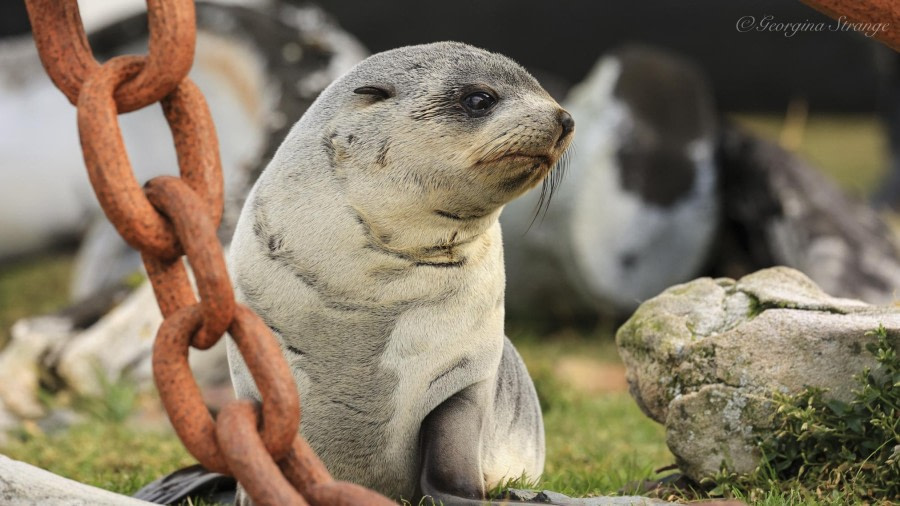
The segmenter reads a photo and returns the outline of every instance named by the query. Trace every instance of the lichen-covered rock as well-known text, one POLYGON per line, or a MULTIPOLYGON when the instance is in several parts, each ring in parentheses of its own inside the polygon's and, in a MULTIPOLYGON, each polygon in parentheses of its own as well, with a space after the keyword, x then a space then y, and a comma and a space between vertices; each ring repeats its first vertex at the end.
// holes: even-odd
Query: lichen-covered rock
POLYGON ((870 333, 882 325, 900 345, 900 308, 871 306, 860 301, 830 297, 801 272, 780 266, 748 275, 738 280, 704 278, 673 287, 643 304, 617 332, 617 345, 626 367, 630 391, 645 414, 666 426, 668 445, 685 474, 696 480, 716 474, 723 465, 740 474, 754 470, 758 459, 757 440, 766 433, 772 412, 771 396, 773 392, 795 393, 808 386, 828 389, 832 397, 849 401, 854 375, 876 363, 865 347, 876 339, 870 333))

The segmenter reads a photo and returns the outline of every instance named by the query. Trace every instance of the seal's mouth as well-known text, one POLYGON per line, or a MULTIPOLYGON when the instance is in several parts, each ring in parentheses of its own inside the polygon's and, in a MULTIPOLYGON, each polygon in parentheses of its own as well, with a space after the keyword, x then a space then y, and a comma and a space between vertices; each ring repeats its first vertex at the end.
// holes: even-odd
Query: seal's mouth
POLYGON ((558 165, 558 159, 545 153, 538 154, 530 153, 516 152, 512 153, 505 153, 480 162, 476 165, 490 165, 492 169, 489 176, 496 188, 500 189, 505 194, 519 194, 532 188, 541 182, 546 180, 548 176, 558 165))
POLYGON ((480 160, 474 165, 494 165, 500 163, 512 165, 525 165, 534 166, 536 163, 545 166, 551 166, 553 163, 551 157, 545 154, 533 154, 517 152, 505 153, 501 155, 480 160))

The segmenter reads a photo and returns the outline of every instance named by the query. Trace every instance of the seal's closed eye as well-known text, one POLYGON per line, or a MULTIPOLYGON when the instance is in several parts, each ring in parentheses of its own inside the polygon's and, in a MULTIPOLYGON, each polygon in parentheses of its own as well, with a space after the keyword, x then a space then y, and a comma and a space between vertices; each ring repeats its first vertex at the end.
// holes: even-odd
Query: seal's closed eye
POLYGON ((354 93, 364 95, 371 95, 378 98, 380 100, 391 98, 394 94, 394 90, 392 88, 385 86, 363 86, 353 90, 354 93))

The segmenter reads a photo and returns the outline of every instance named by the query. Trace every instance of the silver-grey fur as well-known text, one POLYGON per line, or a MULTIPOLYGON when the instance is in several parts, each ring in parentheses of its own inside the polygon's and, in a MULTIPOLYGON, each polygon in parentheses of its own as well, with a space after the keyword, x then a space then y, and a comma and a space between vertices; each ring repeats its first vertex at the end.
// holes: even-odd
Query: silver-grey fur
MULTIPOLYGON (((433 441, 432 449, 454 448, 437 457, 445 467, 430 474, 446 481, 448 472, 473 477, 476 496, 502 479, 541 475, 544 459, 543 427, 536 393, 522 361, 504 334, 504 271, 499 216, 503 205, 545 179, 569 144, 574 123, 525 70, 507 58, 459 43, 445 42, 397 49, 371 56, 326 89, 294 127, 251 192, 238 223, 231 249, 231 267, 239 298, 260 314, 279 338, 302 396, 302 432, 336 478, 369 486, 393 498, 413 498, 429 491, 423 439, 433 441), (498 100, 485 116, 472 117, 460 102, 471 90, 490 90, 498 100), (377 87, 386 97, 355 91, 362 87, 377 87), (474 430, 463 428, 474 419, 474 430)), ((229 360, 238 397, 258 397, 246 367, 229 341, 229 360)))

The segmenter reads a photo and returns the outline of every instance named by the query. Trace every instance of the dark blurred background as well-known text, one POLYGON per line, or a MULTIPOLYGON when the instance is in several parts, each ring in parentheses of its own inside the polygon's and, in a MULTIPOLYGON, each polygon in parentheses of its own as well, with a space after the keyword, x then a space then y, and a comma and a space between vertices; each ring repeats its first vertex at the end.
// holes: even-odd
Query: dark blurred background
POLYGON ((373 52, 411 44, 447 39, 460 40, 507 54, 539 74, 557 76, 568 84, 580 82, 603 52, 628 42, 650 43, 693 58, 708 73, 721 107, 726 110, 783 111, 791 98, 807 99, 811 109, 847 112, 874 111, 878 93, 879 72, 877 66, 880 52, 886 59, 888 51, 873 40, 851 32, 801 32, 789 38, 780 32, 738 32, 737 21, 746 15, 760 19, 770 14, 775 22, 821 22, 834 26, 836 22, 797 1, 771 0, 698 0, 580 1, 558 2, 510 0, 444 2, 407 0, 384 2, 363 2, 356 0, 330 0, 323 5, 373 52))
MULTIPOLYGON (((603 52, 625 43, 638 42, 660 46, 693 58, 709 75, 721 109, 728 111, 783 111, 792 99, 804 99, 814 111, 869 112, 876 110, 890 52, 866 36, 848 31, 801 32, 787 38, 783 32, 739 32, 735 26, 743 16, 753 16, 758 20, 771 15, 774 22, 837 23, 797 1, 771 0, 695 0, 583 1, 551 2, 535 0, 459 0, 452 2, 409 0, 378 1, 328 0, 320 4, 373 52, 410 44, 452 39, 463 41, 512 56, 539 76, 557 94, 581 80, 603 52)), ((14 0, 0 3, 0 35, 27 32, 28 24, 23 2, 14 0)))

